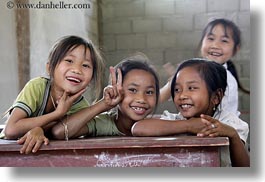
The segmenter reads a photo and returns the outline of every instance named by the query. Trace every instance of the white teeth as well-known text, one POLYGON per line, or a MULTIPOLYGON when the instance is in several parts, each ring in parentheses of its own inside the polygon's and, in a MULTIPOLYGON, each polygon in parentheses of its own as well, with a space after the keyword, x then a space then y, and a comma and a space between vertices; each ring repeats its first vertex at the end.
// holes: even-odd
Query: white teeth
POLYGON ((72 81, 79 83, 82 81, 78 79, 73 77, 67 77, 67 80, 72 81))
POLYGON ((221 56, 222 54, 215 52, 210 52, 209 54, 213 56, 221 56))
POLYGON ((188 104, 184 104, 180 106, 182 107, 180 108, 187 109, 185 108, 190 108, 192 106, 188 104))
POLYGON ((145 109, 143 108, 137 107, 133 107, 131 108, 137 111, 143 111, 145 109))

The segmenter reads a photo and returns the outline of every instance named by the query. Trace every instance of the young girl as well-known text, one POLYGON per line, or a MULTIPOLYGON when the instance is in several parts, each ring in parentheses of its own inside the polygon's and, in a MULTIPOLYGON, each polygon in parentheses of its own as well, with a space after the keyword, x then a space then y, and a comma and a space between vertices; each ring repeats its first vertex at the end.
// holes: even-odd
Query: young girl
MULTIPOLYGON (((50 78, 38 77, 30 80, 19 94, 15 102, 9 110, 10 116, 8 117, 6 126, 4 130, 5 139, 16 139, 21 137, 32 129, 37 130, 43 129, 48 131, 53 127, 59 125, 66 125, 62 122, 63 118, 67 119, 67 116, 87 107, 88 103, 82 95, 90 83, 95 84, 95 93, 100 93, 102 82, 102 75, 104 66, 100 55, 91 42, 88 42, 82 38, 75 36, 66 36, 57 41, 52 48, 48 57, 47 70, 50 78)), ((25 145, 20 152, 24 153, 28 145, 39 145, 38 138, 31 137, 26 135, 18 142, 25 145)), ((46 142, 46 144, 48 139, 44 138, 46 142)))
MULTIPOLYGON (((144 119, 146 117, 154 111, 158 101, 159 95, 159 81, 155 72, 147 63, 140 61, 127 59, 118 64, 115 68, 111 68, 110 70, 112 81, 112 85, 107 86, 104 90, 104 96, 98 103, 75 114, 69 117, 69 119, 66 123, 68 127, 69 138, 73 138, 81 136, 111 136, 115 135, 124 136, 131 136, 131 127, 136 121, 144 119), (76 122, 71 122, 71 120, 76 120, 76 122)), ((61 139, 64 137, 64 131, 63 127, 59 126, 53 128, 53 133, 56 139, 61 139)))
MULTIPOLYGON (((200 50, 202 57, 207 59, 212 60, 222 65, 226 68, 227 72, 227 86, 225 94, 221 104, 223 109, 234 113, 239 116, 241 114, 238 110, 238 88, 245 93, 249 93, 249 91, 243 88, 243 87, 239 81, 237 73, 234 65, 231 59, 240 50, 241 42, 241 34, 239 29, 232 21, 224 19, 216 19, 208 23, 208 24, 203 31, 201 40, 199 44, 200 50)), ((170 96, 170 84, 167 84, 161 91, 161 102, 167 100, 170 96)))
POLYGON ((167 120, 151 119, 147 119, 136 122, 132 128, 132 132, 134 136, 155 136, 176 134, 185 133, 191 133, 196 134, 199 136, 208 136, 212 137, 223 136, 229 137, 230 145, 230 155, 232 166, 249 166, 249 157, 244 145, 247 139, 249 130, 247 123, 239 119, 235 114, 222 110, 222 107, 218 107, 224 94, 227 85, 226 78, 227 80, 226 71, 223 66, 214 62, 210 62, 202 59, 191 59, 180 64, 172 80, 171 87, 171 95, 177 109, 180 113, 178 114, 172 114, 166 111, 161 119, 167 119, 167 120), (201 129, 199 125, 191 126, 194 124, 187 124, 195 120, 201 120, 204 124, 203 129, 201 129), (186 123, 185 125, 183 120, 187 119, 186 123), (175 120, 176 121, 166 121, 168 120, 175 120))
POLYGON ((209 59, 207 60, 212 60, 222 65, 226 68, 227 72, 227 83, 228 85, 226 89, 225 95, 222 102, 222 107, 229 111, 230 111, 239 115, 238 106, 238 88, 245 93, 249 93, 249 91, 243 88, 242 84, 239 81, 236 69, 231 59, 240 50, 241 44, 241 34, 240 30, 232 21, 225 19, 216 19, 208 23, 208 24, 203 31, 201 40, 199 46, 201 49, 201 53, 203 57, 209 59))

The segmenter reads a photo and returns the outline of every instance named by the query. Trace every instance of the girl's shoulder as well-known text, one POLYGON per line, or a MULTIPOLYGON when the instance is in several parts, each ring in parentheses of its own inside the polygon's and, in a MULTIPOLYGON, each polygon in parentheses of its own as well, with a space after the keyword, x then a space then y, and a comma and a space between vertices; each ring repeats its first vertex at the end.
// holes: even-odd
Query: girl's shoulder
POLYGON ((38 77, 34 78, 28 81, 26 85, 28 88, 28 86, 32 86, 35 87, 33 86, 42 87, 46 87, 47 83, 51 82, 50 81, 50 79, 43 77, 38 77))
POLYGON ((50 82, 50 79, 45 77, 34 77, 36 78, 32 78, 29 82, 34 83, 45 83, 50 82))

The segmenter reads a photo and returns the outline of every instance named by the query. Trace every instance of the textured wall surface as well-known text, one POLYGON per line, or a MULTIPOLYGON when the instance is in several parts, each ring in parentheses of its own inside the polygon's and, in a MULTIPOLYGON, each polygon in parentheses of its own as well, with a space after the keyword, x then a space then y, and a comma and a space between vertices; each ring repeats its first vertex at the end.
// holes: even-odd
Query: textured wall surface
MULTIPOLYGON (((250 8, 249 0, 224 0, 222 1, 216 0, 127 0, 101 0, 98 5, 101 13, 100 24, 101 33, 102 31, 100 46, 101 44, 108 65, 115 65, 123 58, 137 52, 142 52, 146 54, 156 68, 161 79, 161 86, 169 79, 162 67, 164 63, 171 62, 174 66, 181 61, 190 58, 199 56, 197 48, 201 35, 203 29, 210 19, 217 18, 226 18, 232 20, 238 25, 242 32, 243 45, 239 53, 232 59, 236 65, 239 76, 241 81, 246 88, 249 88, 250 74, 250 8)), ((250 100, 249 96, 240 92, 239 101, 239 109, 242 113, 241 117, 245 120, 249 121, 250 100)), ((176 111, 170 100, 164 104, 159 106, 157 113, 161 113, 165 109, 176 111)))
MULTIPOLYGON (((70 34, 74 34, 85 37, 89 37, 95 44, 100 46, 108 66, 117 64, 120 60, 137 52, 142 52, 146 54, 157 70, 161 79, 161 86, 165 84, 168 78, 162 66, 166 63, 170 62, 175 65, 181 61, 193 57, 199 57, 197 46, 201 36, 202 30, 210 19, 223 17, 233 20, 240 28, 242 32, 243 45, 240 51, 233 60, 236 65, 241 81, 245 87, 250 88, 250 7, 249 0, 152 0, 86 0, 74 1, 72 0, 67 3, 87 3, 91 5, 89 9, 70 9, 66 10, 56 9, 30 9, 30 78, 41 75, 45 75, 45 65, 49 50, 55 40, 64 35, 70 34)), ((2 54, 6 59, 3 59, 1 69, 1 81, 9 91, 5 91, 9 96, 1 94, 2 99, 1 112, 8 108, 18 93, 17 66, 16 35, 14 13, 12 9, 5 8, 8 1, 1 1, 2 13, 6 16, 1 16, 1 38, 2 54), (6 47, 14 52, 11 54, 5 51, 6 47)), ((250 101, 249 95, 240 93, 239 97, 241 116, 244 120, 249 121, 250 101)), ((175 112, 175 109, 171 101, 169 101, 158 107, 157 113, 161 113, 165 109, 175 112)), ((58 3, 61 1, 57 0, 53 3, 58 3)), ((30 0, 30 4, 36 2, 30 0)), ((47 1, 39 1, 44 3, 47 1)))

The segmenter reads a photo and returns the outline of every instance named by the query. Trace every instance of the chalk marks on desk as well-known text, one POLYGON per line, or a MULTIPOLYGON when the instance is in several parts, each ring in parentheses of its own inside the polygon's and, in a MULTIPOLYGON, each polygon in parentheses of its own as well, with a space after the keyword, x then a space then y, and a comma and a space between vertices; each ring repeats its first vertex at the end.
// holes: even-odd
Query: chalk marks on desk
POLYGON ((128 153, 122 154, 110 154, 107 152, 102 152, 99 154, 95 154, 94 157, 97 161, 94 167, 142 167, 146 166, 153 167, 157 167, 161 166, 166 167, 196 167, 197 165, 201 166, 207 166, 213 162, 213 159, 207 155, 202 151, 201 153, 195 153, 189 152, 184 149, 181 153, 177 154, 171 153, 173 154, 162 154, 164 153, 156 154, 126 154, 128 153))

